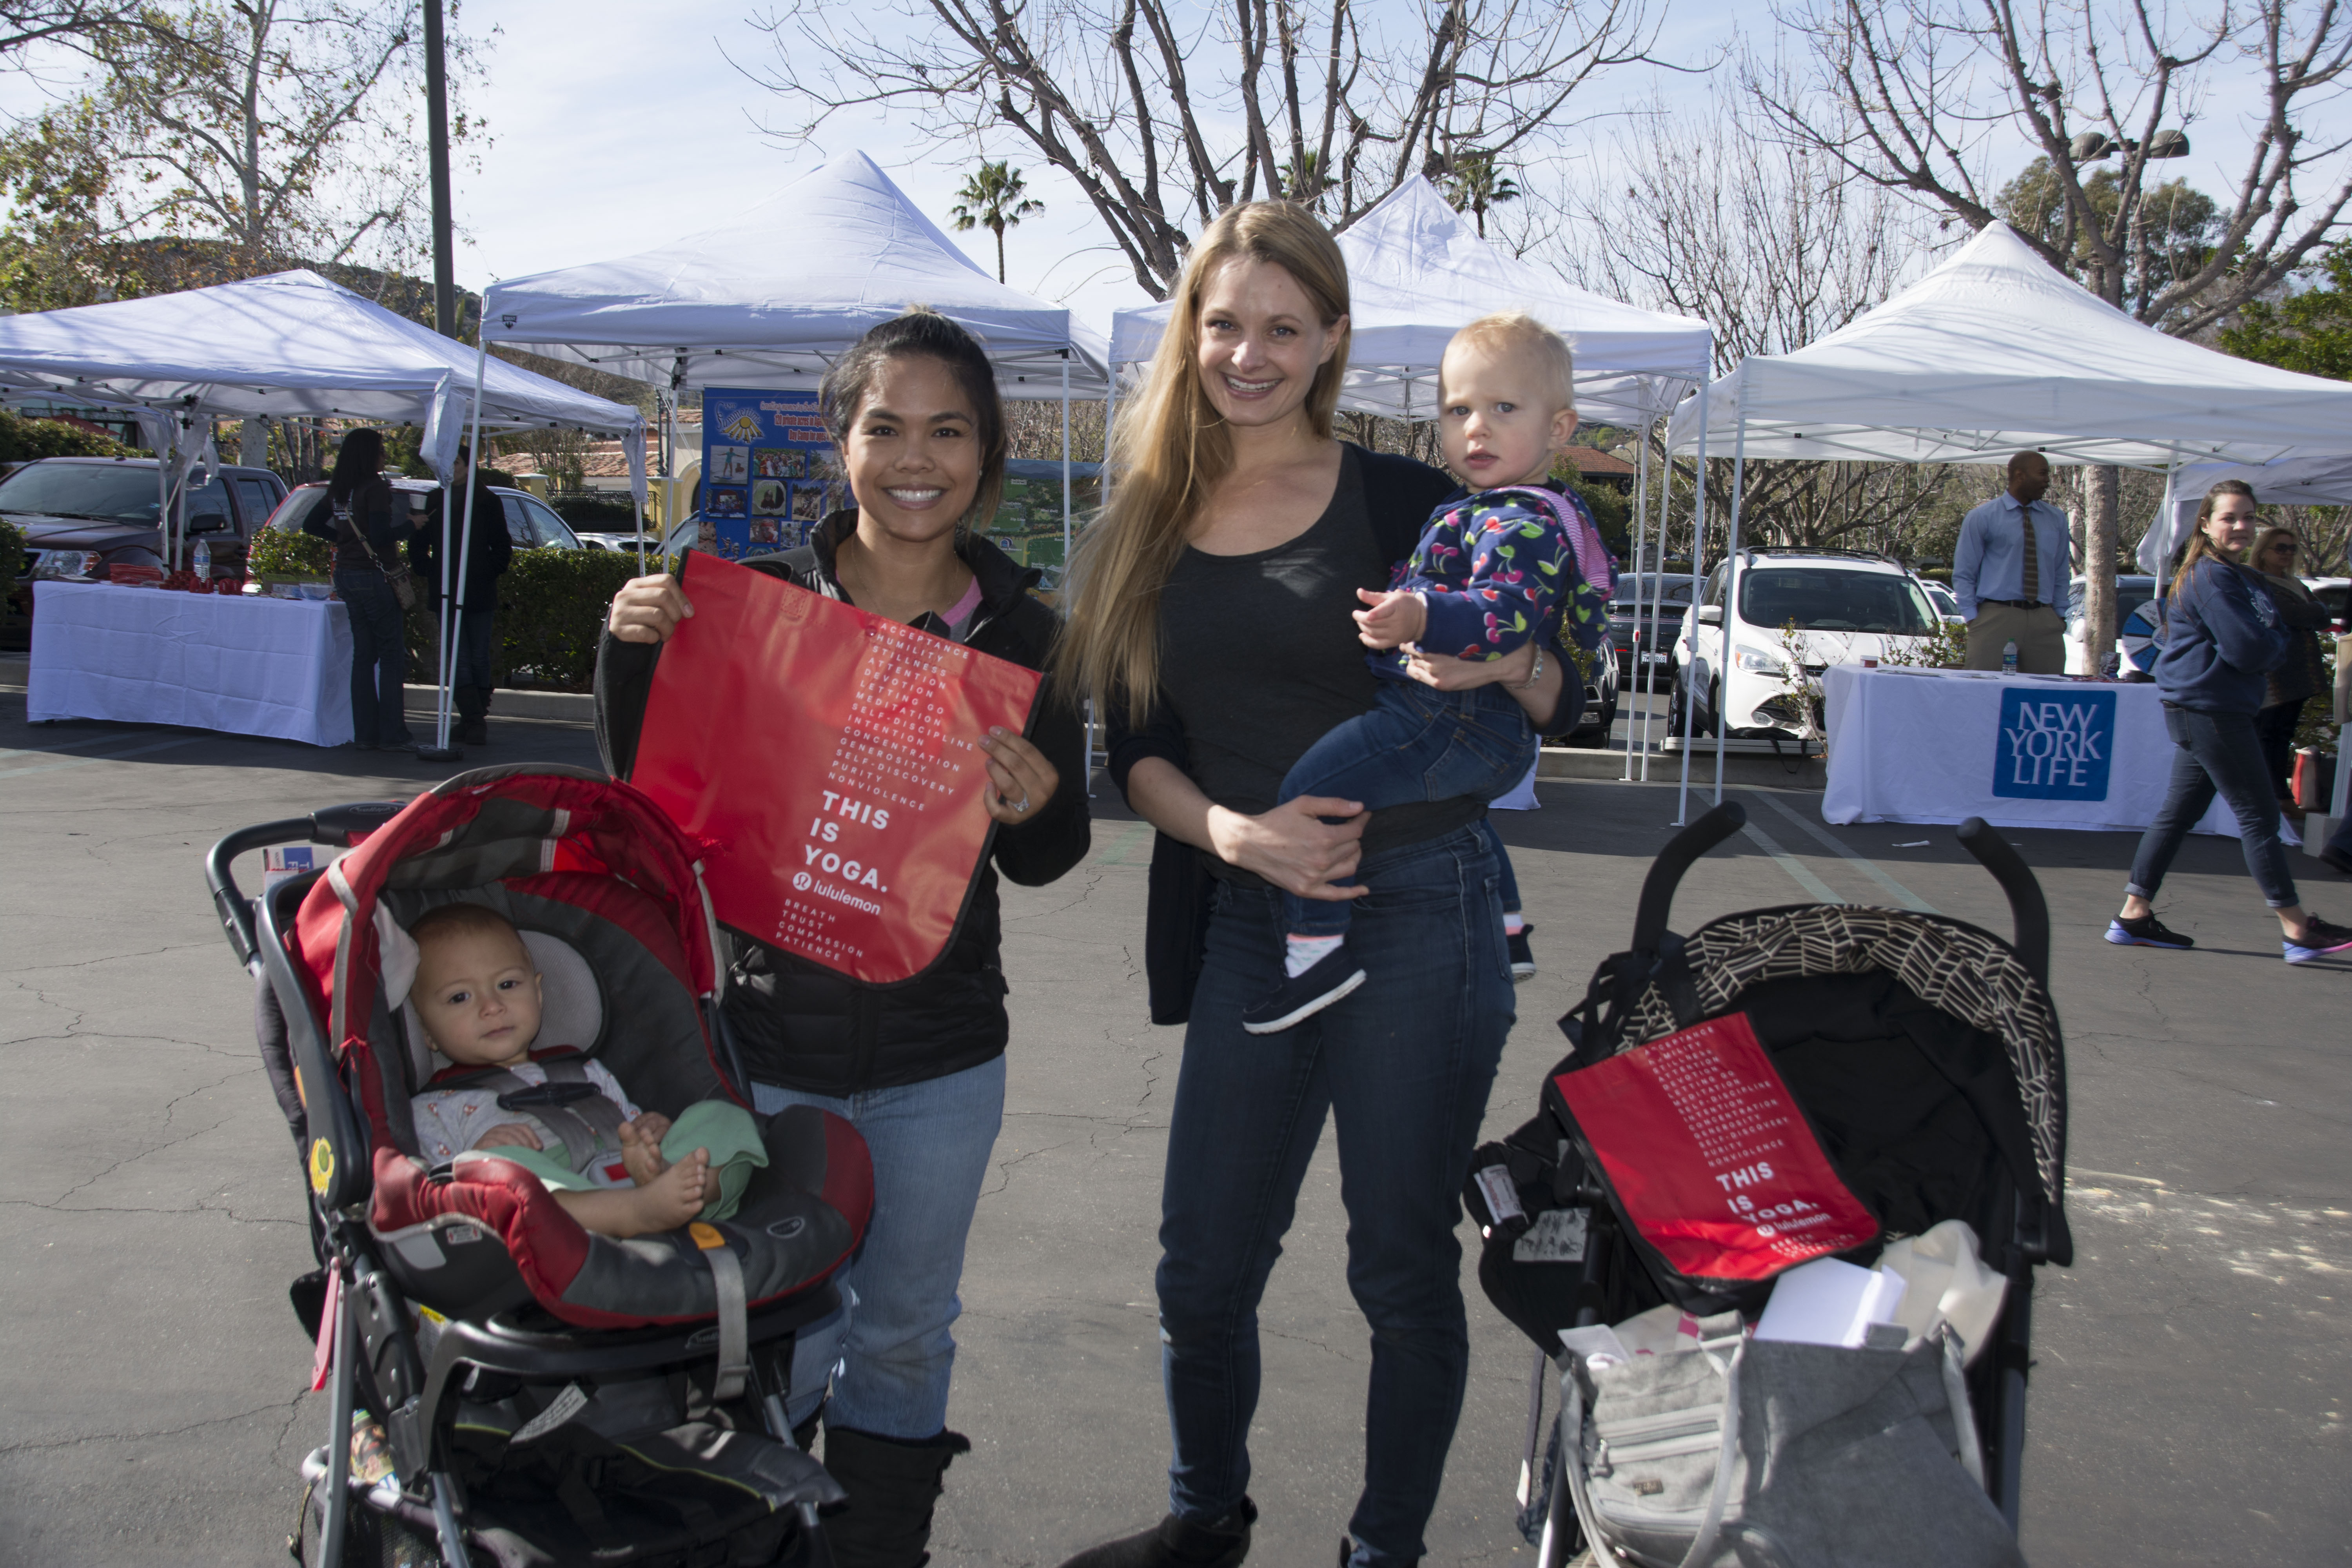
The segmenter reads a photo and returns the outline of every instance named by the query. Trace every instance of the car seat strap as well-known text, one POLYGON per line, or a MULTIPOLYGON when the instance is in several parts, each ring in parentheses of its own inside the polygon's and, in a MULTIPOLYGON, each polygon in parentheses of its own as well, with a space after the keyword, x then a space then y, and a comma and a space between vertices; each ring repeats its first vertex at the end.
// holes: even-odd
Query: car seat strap
POLYGON ((716 1403, 729 1403, 740 1396, 749 1374, 747 1293, 740 1261, 717 1227, 697 1221, 688 1230, 712 1271, 719 1337, 716 1378, 712 1394, 716 1403))

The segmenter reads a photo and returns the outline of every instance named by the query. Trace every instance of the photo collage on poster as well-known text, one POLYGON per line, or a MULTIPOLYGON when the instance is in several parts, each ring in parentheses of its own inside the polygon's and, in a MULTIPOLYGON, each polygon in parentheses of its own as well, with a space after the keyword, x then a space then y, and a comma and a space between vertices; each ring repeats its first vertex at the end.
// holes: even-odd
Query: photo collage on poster
POLYGON ((810 529, 830 510, 846 503, 845 487, 814 391, 704 390, 703 514, 708 537, 704 548, 729 560, 792 548, 805 542, 810 529))

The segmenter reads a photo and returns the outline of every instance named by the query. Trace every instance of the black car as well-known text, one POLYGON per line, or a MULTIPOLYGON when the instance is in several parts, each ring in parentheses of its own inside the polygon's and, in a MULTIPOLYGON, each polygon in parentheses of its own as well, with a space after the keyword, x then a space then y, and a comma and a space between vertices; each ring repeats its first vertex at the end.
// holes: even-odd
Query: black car
POLYGON ((1671 647, 1690 602, 1695 579, 1687 574, 1643 573, 1621 575, 1609 603, 1610 632, 1621 672, 1627 684, 1637 684, 1644 662, 1658 667, 1665 681, 1672 680, 1671 647), (1661 600, 1653 617, 1652 597, 1661 600))
MULTIPOLYGON (((105 582, 115 563, 164 567, 158 466, 155 458, 58 457, 30 461, 0 479, 0 516, 26 531, 26 555, 16 574, 19 584, 31 580, 105 582)), ((242 576, 246 549, 286 493, 284 480, 267 468, 227 467, 186 494, 181 502, 187 547, 204 544, 213 576, 242 576)))

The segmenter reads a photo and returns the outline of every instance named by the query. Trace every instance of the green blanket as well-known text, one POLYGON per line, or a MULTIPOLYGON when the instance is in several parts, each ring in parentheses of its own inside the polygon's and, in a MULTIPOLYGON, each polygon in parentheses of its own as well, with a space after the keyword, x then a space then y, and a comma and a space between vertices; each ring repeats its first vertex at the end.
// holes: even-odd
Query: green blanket
MULTIPOLYGON (((698 1149, 707 1149, 718 1193, 698 1215, 702 1221, 727 1219, 736 1212, 753 1171, 770 1163, 754 1120, 745 1107, 727 1101, 709 1100, 689 1105, 676 1120, 661 1145, 663 1158, 673 1164, 698 1149)), ((490 1152, 531 1172, 549 1190, 593 1190, 599 1184, 572 1169, 559 1141, 549 1151, 503 1145, 490 1152)))

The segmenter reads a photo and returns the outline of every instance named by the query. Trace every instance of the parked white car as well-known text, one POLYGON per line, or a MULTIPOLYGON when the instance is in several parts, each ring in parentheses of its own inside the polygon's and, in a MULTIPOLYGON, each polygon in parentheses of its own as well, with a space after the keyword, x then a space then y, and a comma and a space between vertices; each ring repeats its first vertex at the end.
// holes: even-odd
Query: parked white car
POLYGON ((1934 631, 1939 618, 1921 583, 1890 556, 1827 549, 1768 548, 1743 551, 1738 560, 1738 604, 1726 604, 1726 582, 1731 562, 1717 564, 1697 602, 1686 614, 1675 649, 1674 732, 1683 732, 1683 705, 1696 696, 1696 733, 1712 733, 1720 710, 1731 737, 1800 739, 1807 725, 1796 685, 1801 677, 1817 677, 1828 665, 1883 658, 1916 647, 1934 631), (1800 658, 1792 660, 1783 629, 1793 624, 1800 658))

